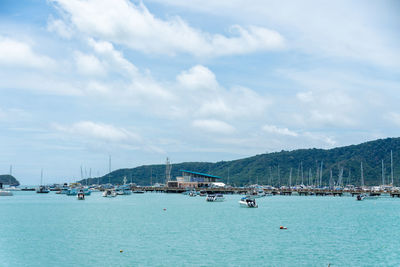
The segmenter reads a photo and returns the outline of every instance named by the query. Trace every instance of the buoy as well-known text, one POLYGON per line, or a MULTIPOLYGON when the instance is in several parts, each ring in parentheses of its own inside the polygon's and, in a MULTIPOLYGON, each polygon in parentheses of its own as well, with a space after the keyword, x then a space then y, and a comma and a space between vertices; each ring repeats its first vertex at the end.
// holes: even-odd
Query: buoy
POLYGON ((124 250, 120 250, 120 253, 124 252, 122 251, 124 250))
POLYGON ((166 211, 166 208, 163 208, 164 211, 166 211))
POLYGON ((281 226, 280 225, 280 229, 287 229, 287 227, 281 226))

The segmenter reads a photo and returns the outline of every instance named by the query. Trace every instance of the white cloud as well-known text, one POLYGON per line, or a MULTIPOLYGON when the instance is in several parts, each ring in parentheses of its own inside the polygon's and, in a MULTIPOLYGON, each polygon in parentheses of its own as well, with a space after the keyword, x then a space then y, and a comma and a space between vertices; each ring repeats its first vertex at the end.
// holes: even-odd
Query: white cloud
POLYGON ((50 15, 47 25, 47 29, 48 31, 57 33, 57 34, 66 39, 70 39, 71 38, 73 34, 73 30, 68 26, 66 25, 64 21, 59 19, 55 19, 51 16, 50 15))
POLYGON ((38 68, 51 68, 54 64, 53 60, 52 60, 46 56, 40 55, 34 52, 29 44, 13 39, 0 36, 0 65, 21 67, 38 68))
POLYGON ((115 49, 113 45, 109 42, 103 41, 96 41, 89 37, 88 43, 94 50, 97 54, 103 58, 108 63, 110 67, 109 71, 114 71, 114 73, 124 74, 128 77, 133 75, 137 75, 138 70, 136 66, 124 58, 123 54, 115 49))
POLYGON ((234 132, 235 128, 229 124, 223 121, 215 120, 196 120, 192 122, 192 126, 202 131, 214 133, 223 134, 230 134, 234 132))
POLYGON ((197 56, 216 56, 236 54, 244 54, 253 52, 280 49, 284 46, 284 39, 278 32, 262 27, 250 26, 245 28, 238 25, 231 26, 232 36, 228 37, 220 34, 212 34, 193 28, 180 18, 175 17, 164 20, 157 18, 147 9, 143 3, 136 5, 127 0, 109 0, 97 1, 91 0, 87 1, 75 0, 53 0, 61 9, 69 15, 69 22, 82 33, 98 38, 127 46, 133 49, 149 53, 173 54, 180 53, 188 53, 197 56))
POLYGON ((266 132, 274 134, 290 136, 297 137, 298 135, 296 132, 292 131, 287 128, 280 128, 274 125, 265 125, 261 128, 266 132))
POLYGON ((312 55, 316 55, 323 58, 330 57, 336 59, 353 60, 391 67, 399 66, 400 58, 398 39, 392 37, 397 35, 397 27, 393 22, 397 21, 398 11, 396 4, 387 2, 366 2, 342 0, 323 2, 316 0, 299 1, 293 0, 283 2, 279 0, 255 0, 250 2, 243 0, 194 0, 190 1, 174 0, 150 0, 165 5, 174 5, 219 17, 226 17, 230 19, 243 21, 247 23, 272 26, 285 36, 290 47, 312 55))
POLYGON ((98 123, 90 121, 81 121, 71 125, 67 125, 55 124, 53 126, 56 130, 78 137, 83 137, 87 138, 113 142, 130 141, 139 141, 140 137, 136 134, 123 128, 119 128, 112 125, 102 123, 98 123))
POLYGON ((201 65, 196 65, 187 71, 183 71, 180 75, 177 76, 177 81, 181 86, 190 90, 197 90, 201 89, 211 91, 218 89, 219 86, 214 73, 207 68, 201 65))
POLYGON ((107 73, 106 72, 105 68, 102 63, 96 56, 88 54, 85 54, 79 51, 75 51, 74 56, 75 61, 78 72, 85 75, 103 76, 107 73))
POLYGON ((303 135, 308 138, 316 141, 320 143, 321 141, 326 144, 330 147, 333 147, 338 144, 337 143, 333 137, 325 135, 325 134, 310 132, 304 132, 303 135))

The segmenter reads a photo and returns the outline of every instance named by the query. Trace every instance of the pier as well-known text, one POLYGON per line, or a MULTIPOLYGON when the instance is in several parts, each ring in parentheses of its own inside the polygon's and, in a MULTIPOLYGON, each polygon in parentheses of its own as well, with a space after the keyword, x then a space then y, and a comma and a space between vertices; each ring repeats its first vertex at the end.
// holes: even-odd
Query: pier
MULTIPOLYGON (((294 195, 305 196, 336 196, 340 197, 344 195, 349 195, 354 196, 362 194, 366 194, 370 196, 374 196, 389 195, 392 197, 400 197, 400 191, 394 191, 390 192, 384 191, 360 190, 347 190, 349 191, 342 190, 320 189, 302 189, 286 188, 284 189, 263 189, 265 193, 268 193, 274 195, 279 195, 290 196, 294 195)), ((227 188, 193 188, 193 190, 200 191, 204 191, 210 194, 214 193, 231 194, 245 194, 254 190, 254 188, 246 187, 231 187, 227 188)), ((188 190, 184 188, 170 187, 157 187, 145 186, 143 187, 135 187, 131 190, 141 190, 147 192, 172 193, 182 193, 188 190)))

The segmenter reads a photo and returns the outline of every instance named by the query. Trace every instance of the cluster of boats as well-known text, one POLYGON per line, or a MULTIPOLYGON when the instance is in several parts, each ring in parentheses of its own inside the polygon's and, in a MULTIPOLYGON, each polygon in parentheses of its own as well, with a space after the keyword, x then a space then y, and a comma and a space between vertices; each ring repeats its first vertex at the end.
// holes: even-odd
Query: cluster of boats
MULTIPOLYGON (((239 204, 241 207, 254 208, 258 208, 258 204, 256 202, 256 198, 259 198, 264 197, 269 195, 262 192, 257 192, 252 191, 247 193, 247 195, 243 197, 239 200, 239 204)), ((219 193, 217 193, 207 194, 207 192, 202 190, 198 192, 195 190, 189 190, 183 193, 183 194, 187 195, 191 197, 200 196, 205 196, 206 201, 209 202, 221 202, 225 201, 225 198, 223 194, 219 193)))

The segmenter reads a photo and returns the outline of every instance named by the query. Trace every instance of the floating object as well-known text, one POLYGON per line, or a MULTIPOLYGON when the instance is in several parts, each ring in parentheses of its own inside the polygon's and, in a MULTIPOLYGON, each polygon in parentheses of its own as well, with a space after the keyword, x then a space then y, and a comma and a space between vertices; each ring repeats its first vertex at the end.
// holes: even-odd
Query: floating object
POLYGON ((252 196, 248 196, 241 198, 241 200, 239 202, 240 206, 243 207, 254 208, 258 208, 258 205, 255 200, 252 196))
POLYGON ((120 253, 124 252, 122 251, 124 250, 120 250, 120 253))
POLYGON ((166 208, 163 208, 164 211, 166 211, 166 208))
POLYGON ((287 228, 288 227, 280 226, 280 229, 282 229, 286 230, 287 228))

